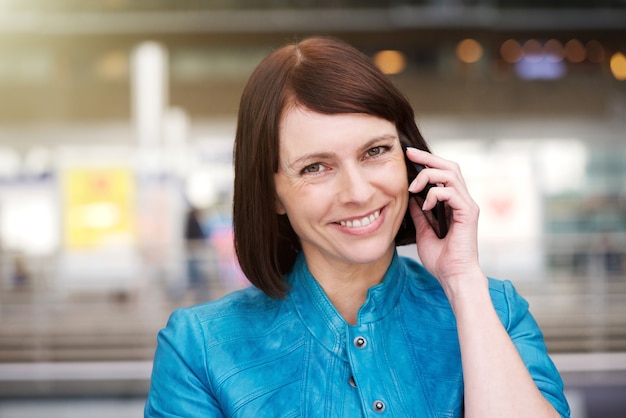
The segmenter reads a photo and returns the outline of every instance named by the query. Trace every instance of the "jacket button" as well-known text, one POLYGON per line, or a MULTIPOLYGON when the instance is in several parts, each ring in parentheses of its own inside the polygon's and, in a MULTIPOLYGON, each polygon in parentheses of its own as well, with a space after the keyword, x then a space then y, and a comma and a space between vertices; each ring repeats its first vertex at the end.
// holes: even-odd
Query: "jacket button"
POLYGON ((367 344, 367 342, 365 338, 360 336, 354 339, 354 344, 357 348, 361 349, 365 347, 367 344))
POLYGON ((355 380, 353 376, 350 376, 349 381, 350 386, 353 386, 351 387, 356 388, 357 385, 356 384, 355 380))
POLYGON ((375 400, 373 404, 373 409, 377 412, 383 412, 385 409, 385 405, 382 401, 378 400, 375 400))

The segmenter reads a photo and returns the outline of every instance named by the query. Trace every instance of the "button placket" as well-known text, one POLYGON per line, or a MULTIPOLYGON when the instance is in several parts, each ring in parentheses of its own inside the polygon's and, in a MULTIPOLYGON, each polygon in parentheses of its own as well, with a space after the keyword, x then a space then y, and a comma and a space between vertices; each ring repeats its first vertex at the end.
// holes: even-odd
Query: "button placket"
POLYGON ((375 345, 372 339, 367 325, 350 328, 350 334, 351 347, 348 349, 352 371, 349 381, 350 386, 356 389, 363 403, 363 406, 369 405, 367 415, 390 414, 387 411, 388 404, 383 400, 385 395, 385 390, 381 383, 372 372, 372 368, 377 364, 375 354, 375 345))

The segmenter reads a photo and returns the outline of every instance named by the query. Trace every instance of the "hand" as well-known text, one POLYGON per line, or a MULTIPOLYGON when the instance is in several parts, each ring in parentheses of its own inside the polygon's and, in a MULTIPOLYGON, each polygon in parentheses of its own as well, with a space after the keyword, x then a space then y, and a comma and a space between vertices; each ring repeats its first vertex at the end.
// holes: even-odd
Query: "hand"
POLYGON ((417 192, 423 189, 427 183, 437 184, 444 187, 432 187, 428 193, 422 209, 430 210, 434 207, 437 201, 444 201, 447 207, 449 226, 448 234, 442 239, 438 238, 415 201, 411 199, 409 203, 410 212, 416 227, 416 237, 418 252, 421 260, 424 265, 441 283, 445 290, 454 285, 464 277, 475 277, 480 270, 478 262, 477 235, 477 228, 479 209, 469 194, 458 164, 414 148, 407 148, 407 157, 411 160, 426 166, 409 186, 409 191, 417 192))

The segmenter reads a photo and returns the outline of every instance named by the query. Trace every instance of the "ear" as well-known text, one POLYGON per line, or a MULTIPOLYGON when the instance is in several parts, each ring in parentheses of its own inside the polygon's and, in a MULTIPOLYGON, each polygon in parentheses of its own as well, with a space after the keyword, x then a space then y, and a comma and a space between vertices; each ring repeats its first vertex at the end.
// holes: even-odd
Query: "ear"
POLYGON ((275 209, 277 214, 280 215, 285 215, 286 213, 286 211, 282 203, 278 197, 276 195, 275 200, 275 209))

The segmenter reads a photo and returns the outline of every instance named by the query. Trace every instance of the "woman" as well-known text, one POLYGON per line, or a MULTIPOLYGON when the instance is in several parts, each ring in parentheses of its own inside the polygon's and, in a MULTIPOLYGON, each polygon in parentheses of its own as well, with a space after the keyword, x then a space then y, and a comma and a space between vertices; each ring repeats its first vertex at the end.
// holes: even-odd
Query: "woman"
POLYGON ((339 40, 312 38, 276 50, 257 67, 245 88, 241 101, 235 145, 234 226, 236 251, 243 271, 255 286, 211 303, 176 311, 158 338, 151 388, 145 410, 148 417, 344 417, 384 415, 394 417, 547 417, 570 416, 561 380, 547 353, 543 338, 524 301, 509 283, 486 278, 478 263, 477 242, 478 209, 468 193, 457 165, 431 154, 417 128, 410 103, 364 55, 339 40), (424 216, 439 200, 447 205, 449 232, 439 239, 424 216), (401 140, 409 145, 405 157, 427 167, 409 184, 401 140), (415 242, 423 265, 398 255, 395 246, 415 242), (431 188, 421 209, 409 195, 425 188, 428 183, 444 186, 431 188))

